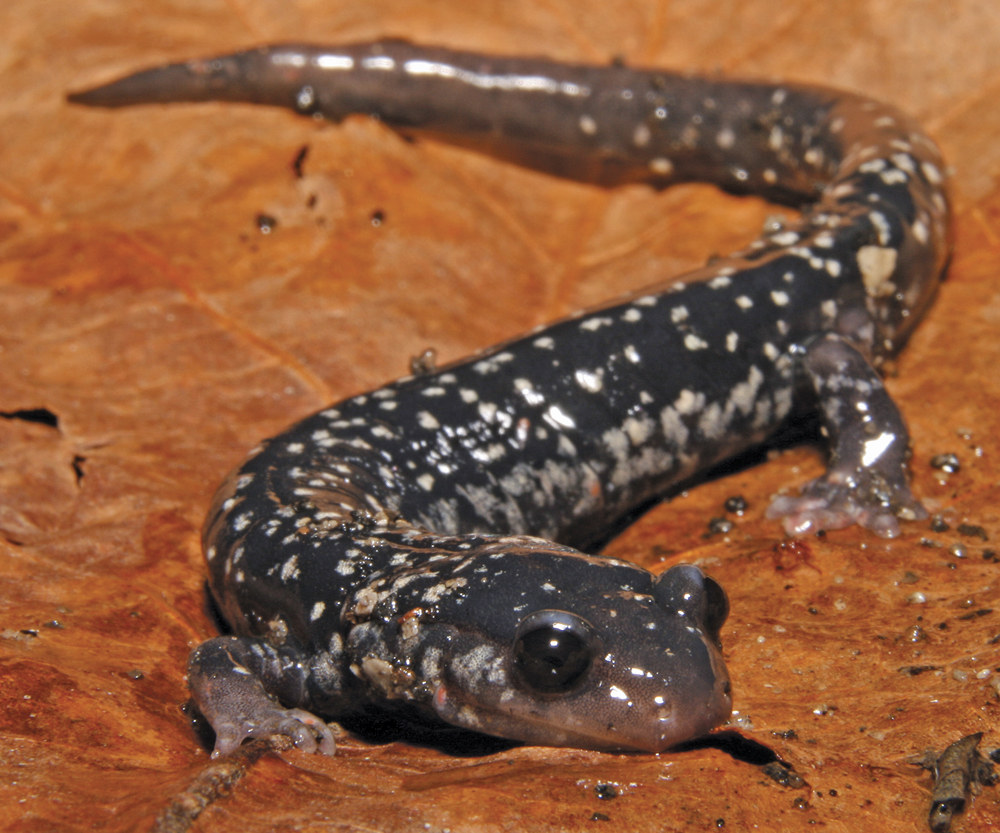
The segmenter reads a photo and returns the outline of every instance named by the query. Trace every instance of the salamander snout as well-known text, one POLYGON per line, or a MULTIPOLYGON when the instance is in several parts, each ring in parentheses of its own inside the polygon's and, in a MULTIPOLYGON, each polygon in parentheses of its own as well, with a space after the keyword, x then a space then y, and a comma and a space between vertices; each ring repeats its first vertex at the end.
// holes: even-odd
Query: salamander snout
POLYGON ((655 580, 646 573, 645 586, 606 588, 585 597, 578 587, 570 605, 537 609, 523 616, 506 647, 485 648, 480 642, 466 654, 462 651, 436 686, 432 705, 439 717, 451 723, 530 743, 610 750, 662 751, 713 729, 731 714, 730 684, 719 647, 719 632, 729 609, 722 587, 695 566, 679 565, 655 580))

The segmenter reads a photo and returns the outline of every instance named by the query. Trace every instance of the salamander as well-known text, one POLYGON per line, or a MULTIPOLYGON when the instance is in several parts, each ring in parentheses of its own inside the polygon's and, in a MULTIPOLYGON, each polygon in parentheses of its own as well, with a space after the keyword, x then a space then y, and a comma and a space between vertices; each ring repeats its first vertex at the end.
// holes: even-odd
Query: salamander
POLYGON ((794 535, 857 524, 888 538, 927 513, 908 487, 909 436, 877 370, 900 349, 934 296, 948 253, 949 210, 940 151, 910 117, 859 95, 800 84, 740 82, 613 66, 572 66, 541 59, 489 56, 389 41, 337 47, 283 44, 148 70, 72 97, 77 103, 113 107, 142 103, 220 100, 275 105, 334 121, 364 113, 395 129, 441 137, 600 184, 701 180, 802 208, 801 219, 770 227, 744 250, 442 368, 410 376, 326 408, 257 447, 220 487, 202 534, 212 594, 234 633, 203 642, 191 655, 188 678, 195 702, 217 732, 214 755, 230 752, 246 738, 284 733, 303 750, 334 753, 334 736, 325 719, 385 709, 526 743, 659 752, 725 723, 731 713, 731 690, 718 639, 729 608, 723 588, 696 566, 680 564, 657 576, 635 565, 583 551, 638 506, 770 436, 790 420, 815 411, 831 446, 828 469, 797 496, 776 497, 767 513, 794 535))

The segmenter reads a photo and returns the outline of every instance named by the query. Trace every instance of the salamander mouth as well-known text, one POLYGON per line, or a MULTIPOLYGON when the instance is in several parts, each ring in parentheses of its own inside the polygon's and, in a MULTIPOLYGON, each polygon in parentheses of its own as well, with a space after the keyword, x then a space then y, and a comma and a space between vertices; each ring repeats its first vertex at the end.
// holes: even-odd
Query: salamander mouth
MULTIPOLYGON (((431 703, 438 717, 449 724, 479 732, 535 745, 571 747, 606 752, 635 752, 658 753, 708 731, 722 721, 717 721, 712 725, 693 725, 685 727, 672 718, 663 720, 659 731, 651 731, 638 735, 606 724, 601 731, 589 732, 570 727, 535 711, 501 711, 487 704, 471 703, 449 690, 442 682, 436 687, 431 703)), ((601 726, 595 722, 595 729, 601 726)))

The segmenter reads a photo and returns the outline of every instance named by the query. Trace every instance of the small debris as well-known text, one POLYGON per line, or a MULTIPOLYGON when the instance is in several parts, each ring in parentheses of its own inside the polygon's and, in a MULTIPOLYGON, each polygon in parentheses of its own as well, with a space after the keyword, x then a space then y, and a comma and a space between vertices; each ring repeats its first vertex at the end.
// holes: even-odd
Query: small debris
POLYGON ((792 769, 790 765, 782 761, 775 761, 765 765, 762 769, 763 773, 780 785, 784 787, 789 787, 794 789, 801 788, 806 783, 802 777, 792 769))
POLYGON ((726 499, 724 503, 724 508, 726 512, 732 513, 741 516, 748 509, 748 504, 744 497, 740 495, 735 495, 726 499))
POLYGON ((959 471, 961 467, 959 459, 957 455, 953 453, 942 453, 931 458, 930 463, 930 467, 949 473, 955 473, 959 471))
POLYGON ((957 532, 961 535, 968 537, 977 537, 985 542, 989 540, 985 529, 981 526, 972 524, 962 523, 957 526, 957 532))
POLYGON ((310 150, 309 145, 303 145, 297 153, 292 163, 292 168, 296 178, 301 179, 304 175, 304 171, 303 166, 310 150))
POLYGON ((709 520, 708 529, 708 535, 725 534, 730 532, 734 527, 733 522, 726 518, 722 517, 715 517, 709 520))
POLYGON ((161 810, 151 829, 152 833, 186 833, 200 814, 228 792, 268 753, 278 753, 286 751, 294 746, 294 742, 286 736, 275 735, 265 739, 254 739, 224 757, 201 767, 189 783, 173 796, 168 806, 161 810))
POLYGON ((962 812, 970 795, 977 795, 983 786, 994 785, 999 778, 993 772, 993 764, 979 753, 977 749, 984 733, 980 732, 962 738, 948 747, 938 756, 934 750, 928 750, 922 755, 909 761, 931 771, 935 779, 928 821, 931 833, 948 833, 954 816, 962 812))
POLYGON ((936 671, 940 670, 940 666, 930 665, 913 665, 909 666, 900 667, 899 672, 908 676, 917 676, 923 673, 931 671, 936 671))
POLYGON ((971 620, 977 618, 989 615, 994 611, 990 608, 982 608, 956 617, 961 621, 971 620))
POLYGON ((937 533, 945 532, 950 530, 950 526, 940 514, 932 516, 930 523, 930 530, 937 533))
POLYGON ((435 348, 427 348, 418 356, 412 357, 410 361, 410 370, 412 375, 417 376, 422 376, 431 374, 435 372, 437 368, 436 362, 437 358, 435 348))
POLYGON ((613 784, 605 783, 600 783, 595 786, 595 792, 598 798, 604 800, 610 800, 618 797, 618 792, 613 784))
POLYGON ((0 417, 5 419, 20 420, 45 425, 52 428, 59 429, 59 421, 58 416, 46 408, 30 408, 4 412, 0 412, 0 417))

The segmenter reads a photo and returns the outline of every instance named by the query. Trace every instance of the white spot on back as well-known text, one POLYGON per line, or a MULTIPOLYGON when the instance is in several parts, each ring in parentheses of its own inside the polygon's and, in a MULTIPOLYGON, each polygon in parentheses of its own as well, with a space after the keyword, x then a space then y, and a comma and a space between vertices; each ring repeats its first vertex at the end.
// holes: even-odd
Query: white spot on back
POLYGON ((817 168, 821 165, 824 158, 824 154, 820 148, 811 147, 804 153, 803 158, 806 163, 817 168))
POLYGON ((551 405, 543 417, 548 421, 556 428, 575 428, 576 424, 574 420, 560 408, 555 405, 551 405))
POLYGON ((929 162, 923 162, 921 165, 921 169, 929 182, 934 185, 940 185, 943 181, 943 177, 939 169, 933 164, 929 162))
POLYGON ((435 430, 440 428, 440 423, 429 411, 420 411, 417 415, 418 424, 422 427, 429 430, 435 430))
POLYGON ((647 440, 652 433, 654 426, 653 422, 647 417, 640 419, 630 417, 624 421, 623 428, 633 446, 640 446, 647 440))
POLYGON ((730 393, 730 399, 743 415, 748 415, 753 408, 759 388, 765 377, 756 365, 751 365, 747 381, 739 383, 733 387, 730 393))
POLYGON ((514 387, 524 398, 529 405, 536 405, 541 404, 544 400, 544 396, 533 389, 532 383, 526 379, 520 378, 514 380, 514 387))
POLYGON ((603 368, 599 368, 595 371, 591 371, 583 369, 579 369, 575 372, 574 377, 578 385, 585 390, 591 393, 598 393, 603 387, 603 376, 604 372, 603 368))
POLYGON ((612 319, 608 317, 596 317, 594 318, 586 319, 580 323, 580 329, 591 331, 595 331, 604 326, 611 326, 613 323, 612 319))
POLYGON ((563 434, 560 434, 557 443, 558 450, 563 456, 575 457, 577 454, 577 449, 570 439, 563 434))
POLYGON ((678 413, 673 407, 667 406, 662 410, 660 415, 661 427, 665 438, 669 441, 673 443, 679 448, 683 449, 687 442, 689 435, 689 430, 678 413))
POLYGON ((857 255, 857 260, 866 290, 871 297, 884 297, 893 293, 895 288, 892 282, 888 280, 895 270, 898 254, 895 249, 870 245, 859 248, 857 255))
POLYGON ((294 555, 282 564, 280 575, 281 579, 286 582, 292 578, 298 578, 300 574, 298 567, 298 562, 297 555, 294 555))
POLYGON ((702 392, 695 393, 687 388, 683 389, 674 403, 674 407, 679 414, 688 415, 699 411, 704 407, 705 401, 705 396, 702 392))
POLYGON ((790 246, 796 244, 800 239, 800 235, 794 231, 789 230, 772 235, 770 239, 779 246, 790 246))
POLYGON ((728 420, 718 402, 713 402, 705 409, 700 418, 698 424, 698 430, 706 439, 713 440, 718 439, 724 435, 728 420))
POLYGON ((876 159, 870 160, 858 166, 858 171, 862 173, 879 173, 887 167, 886 159, 877 158, 876 159))
POLYGON ((657 157, 649 161, 649 168, 656 174, 666 176, 671 174, 674 168, 673 163, 668 159, 664 157, 657 157))
POLYGON ((887 219, 881 212, 873 211, 868 215, 877 232, 879 242, 882 246, 886 246, 891 241, 891 230, 887 219))

